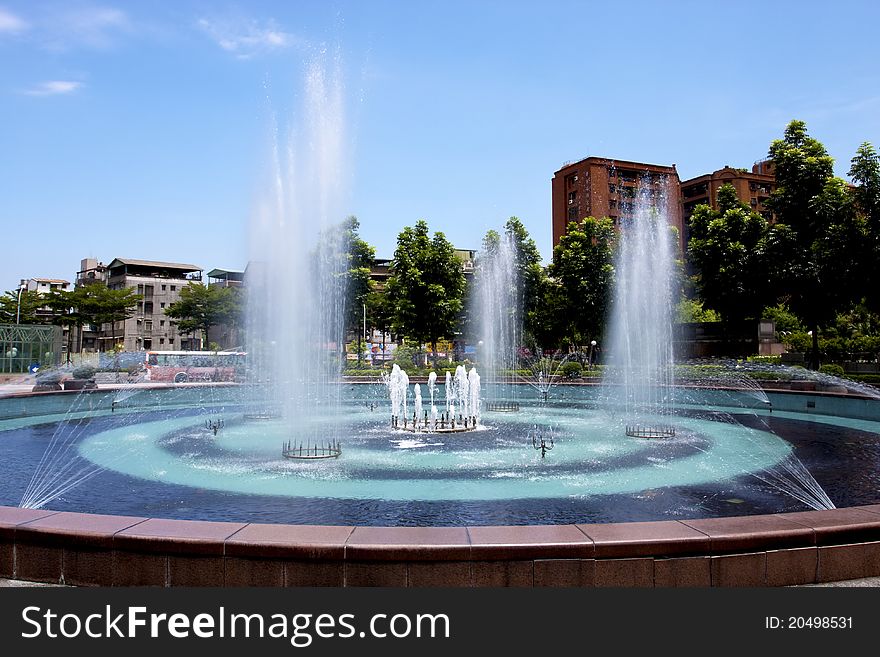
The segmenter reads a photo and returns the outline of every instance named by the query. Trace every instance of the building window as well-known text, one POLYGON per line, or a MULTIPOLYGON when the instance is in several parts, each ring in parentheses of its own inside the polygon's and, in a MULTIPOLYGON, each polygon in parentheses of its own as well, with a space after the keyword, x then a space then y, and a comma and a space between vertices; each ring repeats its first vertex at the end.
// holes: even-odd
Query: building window
POLYGON ((173 339, 175 338, 170 338, 168 339, 169 345, 173 345, 175 340, 173 339))
POLYGON ((165 308, 165 302, 160 302, 160 308, 165 308))
POLYGON ((165 325, 165 320, 160 320, 160 327, 164 327, 165 325))
POLYGON ((153 312, 153 302, 144 302, 143 304, 143 308, 144 314, 152 314, 153 312))
POLYGON ((152 332, 153 324, 152 320, 146 320, 144 323, 144 328, 145 332, 150 333, 152 332))
POLYGON ((171 292, 176 291, 176 287, 175 285, 171 285, 170 288, 171 292))
POLYGON ((579 206, 573 206, 568 209, 568 221, 577 221, 579 213, 579 206))
POLYGON ((609 191, 609 193, 613 194, 616 193, 616 187, 614 184, 610 184, 608 185, 609 191))
POLYGON ((612 198, 609 202, 609 206, 612 210, 613 209, 617 207, 617 200, 613 199, 612 198))
POLYGON ((573 191, 568 194, 568 204, 570 205, 574 204, 577 198, 577 191, 573 191))
POLYGON ((161 291, 166 291, 167 286, 165 284, 161 285, 161 291))
POLYGON ((165 343, 165 338, 160 338, 159 340, 159 344, 162 345, 166 344, 165 343))
POLYGON ((152 340, 146 337, 143 341, 143 349, 146 350, 150 350, 152 347, 152 340))

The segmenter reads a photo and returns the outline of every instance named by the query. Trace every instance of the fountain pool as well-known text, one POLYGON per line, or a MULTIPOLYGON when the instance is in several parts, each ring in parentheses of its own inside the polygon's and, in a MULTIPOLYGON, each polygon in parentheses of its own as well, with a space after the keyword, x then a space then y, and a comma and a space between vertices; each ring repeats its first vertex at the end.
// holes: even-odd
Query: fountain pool
POLYGON ((228 521, 409 526, 518 524, 662 520, 798 511, 821 507, 809 482, 775 476, 795 460, 802 463, 837 506, 869 504, 880 498, 880 401, 852 396, 768 392, 772 409, 740 391, 701 390, 676 409, 676 416, 656 418, 676 426, 675 438, 658 440, 623 437, 624 418, 597 405, 598 386, 562 385, 561 399, 549 405, 521 390, 505 390, 523 407, 519 414, 484 412, 480 428, 465 434, 416 433, 388 428, 387 403, 377 400, 377 385, 345 385, 341 391, 342 414, 326 407, 327 423, 342 417, 342 457, 324 462, 295 461, 281 457, 287 423, 283 418, 251 420, 244 417, 252 405, 242 399, 243 389, 232 386, 193 386, 147 389, 110 409, 114 394, 103 392, 0 398, 0 460, 4 465, 0 505, 17 505, 26 497, 41 507, 63 511, 228 521), (527 437, 533 428, 552 428, 556 448, 542 459, 527 437), (224 421, 216 435, 206 427, 206 419, 224 421))

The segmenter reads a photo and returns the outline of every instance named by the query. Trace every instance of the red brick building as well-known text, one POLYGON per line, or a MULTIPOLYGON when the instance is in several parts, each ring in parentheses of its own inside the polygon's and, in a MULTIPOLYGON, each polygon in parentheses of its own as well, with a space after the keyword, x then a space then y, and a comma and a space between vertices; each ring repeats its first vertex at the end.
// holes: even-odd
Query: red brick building
POLYGON ((554 248, 565 233, 568 223, 579 221, 588 216, 610 218, 616 227, 624 219, 630 218, 634 215, 639 186, 649 185, 652 194, 666 198, 670 222, 683 236, 680 195, 680 180, 674 164, 667 166, 596 157, 589 157, 583 160, 564 166, 554 174, 552 182, 552 223, 554 248))
POLYGON ((766 204, 776 187, 775 174, 772 161, 768 160, 755 163, 751 172, 727 166, 710 174, 706 174, 681 182, 682 210, 683 221, 687 224, 697 205, 709 204, 713 209, 717 209, 717 191, 723 184, 730 184, 735 187, 738 198, 753 210, 761 214, 769 221, 773 221, 773 217, 766 204))

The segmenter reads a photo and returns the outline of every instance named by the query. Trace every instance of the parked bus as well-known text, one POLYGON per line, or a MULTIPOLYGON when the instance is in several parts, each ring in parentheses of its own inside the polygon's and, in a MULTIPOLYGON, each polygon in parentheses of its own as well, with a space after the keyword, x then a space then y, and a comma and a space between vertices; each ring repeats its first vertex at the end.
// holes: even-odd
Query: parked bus
POLYGON ((222 351, 215 352, 197 351, 148 351, 145 358, 146 380, 154 382, 166 382, 183 383, 191 381, 217 381, 228 382, 241 380, 244 376, 246 352, 222 351))

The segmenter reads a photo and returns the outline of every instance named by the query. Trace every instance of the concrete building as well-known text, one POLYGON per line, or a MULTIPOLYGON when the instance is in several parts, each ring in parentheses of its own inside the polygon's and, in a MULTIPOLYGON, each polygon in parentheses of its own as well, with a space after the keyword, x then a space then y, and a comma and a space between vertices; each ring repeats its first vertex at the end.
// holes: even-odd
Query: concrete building
POLYGON ((639 187, 649 185, 651 195, 665 198, 671 224, 683 234, 680 200, 679 178, 675 165, 667 166, 597 157, 588 157, 577 162, 565 165, 555 173, 552 182, 552 234, 554 248, 565 233, 570 222, 577 222, 588 216, 610 218, 616 228, 622 221, 633 218, 639 187))
POLYGON ((61 279, 37 278, 31 278, 27 280, 27 291, 36 291, 43 295, 58 291, 67 291, 70 285, 69 281, 61 279))
POLYGON ((727 167, 681 182, 682 214, 685 225, 689 225, 690 218, 697 205, 709 204, 713 209, 717 209, 717 191, 724 183, 733 185, 740 200, 772 222, 774 218, 766 204, 776 187, 775 174, 771 160, 755 162, 750 173, 747 169, 727 167))
MULTIPOLYGON (((32 292, 36 292, 42 296, 48 295, 54 292, 61 292, 68 291, 70 286, 70 282, 62 279, 38 278, 31 278, 26 280, 26 290, 32 292)), ((35 313, 38 318, 50 321, 56 314, 54 310, 48 306, 36 309, 35 313)))
POLYGON ((134 314, 125 321, 116 322, 115 328, 108 323, 101 327, 97 340, 99 351, 113 350, 114 343, 123 345, 124 351, 155 350, 181 350, 200 349, 201 335, 181 335, 173 321, 165 315, 165 309, 178 300, 183 287, 192 282, 202 282, 202 269, 197 265, 116 258, 107 267, 104 273, 107 286, 112 289, 132 288, 143 297, 138 303, 134 314))

